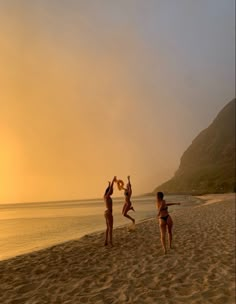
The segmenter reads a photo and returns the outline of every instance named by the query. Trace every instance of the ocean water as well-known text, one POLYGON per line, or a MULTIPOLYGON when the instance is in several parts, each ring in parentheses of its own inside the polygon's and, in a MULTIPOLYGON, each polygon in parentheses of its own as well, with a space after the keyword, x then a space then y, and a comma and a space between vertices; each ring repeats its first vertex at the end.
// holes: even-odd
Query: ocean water
MULTIPOLYGON (((22 254, 45 248, 68 240, 77 239, 87 234, 100 231, 105 231, 105 225, 104 212, 105 208, 103 199, 94 200, 55 202, 31 203, 7 204, 0 204, 0 260, 10 258, 22 254)), ((130 211, 129 214, 133 217, 135 217, 136 223, 142 220, 156 216, 156 212, 155 197, 148 196, 146 197, 140 197, 132 198, 132 202, 136 212, 130 211)), ((129 225, 131 221, 121 215, 124 201, 123 198, 113 198, 113 206, 114 228, 125 225, 129 225)), ((182 196, 169 196, 165 200, 175 202, 186 201, 186 197, 182 196)), ((178 208, 180 206, 172 206, 171 209, 178 208)))

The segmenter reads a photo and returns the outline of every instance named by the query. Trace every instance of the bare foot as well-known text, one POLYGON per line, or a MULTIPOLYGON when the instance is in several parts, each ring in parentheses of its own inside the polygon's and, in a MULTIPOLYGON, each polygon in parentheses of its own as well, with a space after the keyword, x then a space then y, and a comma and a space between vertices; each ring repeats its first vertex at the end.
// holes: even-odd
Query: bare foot
POLYGON ((107 246, 109 244, 106 242, 105 241, 104 246, 107 246))
POLYGON ((134 208, 132 207, 129 209, 135 212, 134 208))

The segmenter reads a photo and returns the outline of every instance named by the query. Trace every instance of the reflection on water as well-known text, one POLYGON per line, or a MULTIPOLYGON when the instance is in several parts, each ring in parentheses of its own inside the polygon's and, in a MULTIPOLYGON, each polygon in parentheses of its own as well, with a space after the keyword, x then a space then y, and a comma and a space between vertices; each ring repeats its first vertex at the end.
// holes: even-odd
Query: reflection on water
MULTIPOLYGON (((84 235, 92 232, 105 230, 104 209, 104 203, 102 199, 100 200, 92 200, 73 202, 24 203, 11 205, 0 205, 0 244, 1 250, 0 255, 0 259, 4 259, 10 257, 20 254, 40 249, 55 244, 80 237, 84 235)), ((132 200, 135 211, 133 215, 137 222, 146 218, 154 217, 156 214, 155 197, 145 197, 133 198, 132 200)), ((125 218, 121 215, 124 200, 115 198, 113 202, 114 227, 129 224, 129 220, 125 218)), ((172 196, 166 199, 172 201, 187 201, 184 196, 172 196)))

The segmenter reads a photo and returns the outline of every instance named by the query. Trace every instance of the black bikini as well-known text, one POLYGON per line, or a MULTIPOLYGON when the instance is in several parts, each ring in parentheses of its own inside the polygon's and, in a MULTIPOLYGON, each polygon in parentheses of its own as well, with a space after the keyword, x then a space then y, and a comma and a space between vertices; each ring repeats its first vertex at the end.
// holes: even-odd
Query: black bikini
POLYGON ((162 207, 161 211, 164 210, 168 210, 168 206, 167 206, 163 208, 162 207))
MULTIPOLYGON (((160 217, 160 219, 163 219, 166 223, 168 218, 169 216, 169 215, 167 215, 165 216, 160 217)), ((166 210, 167 211, 168 210, 168 206, 166 206, 166 207, 161 209, 161 211, 166 210)))
POLYGON ((162 217, 159 218, 162 219, 167 222, 167 217, 168 219, 169 215, 162 217))

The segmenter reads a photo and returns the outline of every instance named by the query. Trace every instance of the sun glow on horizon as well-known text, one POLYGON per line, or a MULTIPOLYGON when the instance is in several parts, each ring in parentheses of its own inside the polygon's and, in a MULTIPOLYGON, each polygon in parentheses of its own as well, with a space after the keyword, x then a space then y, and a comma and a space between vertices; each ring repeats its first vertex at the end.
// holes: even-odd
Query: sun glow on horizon
POLYGON ((172 177, 179 164, 180 157, 196 135, 206 127, 221 107, 232 98, 234 84, 233 51, 230 42, 232 38, 232 14, 230 5, 222 12, 220 3, 213 8, 220 14, 217 21, 209 10, 199 4, 180 2, 178 9, 163 1, 158 4, 150 2, 143 16, 144 3, 137 1, 134 14, 133 6, 125 2, 118 4, 104 1, 92 8, 88 3, 68 1, 66 7, 61 2, 34 1, 0 3, 1 46, 0 51, 0 135, 1 139, 0 160, 0 202, 42 201, 102 197, 107 181, 115 175, 125 180, 127 175, 131 175, 135 195, 150 192, 159 184, 172 177), (183 9, 186 4, 190 13, 195 10, 197 16, 190 20, 183 9), (192 32, 202 38, 193 42, 192 32), (183 31, 182 18, 186 20, 186 31, 183 31), (197 17, 203 18, 200 25, 197 17), (219 31, 223 34, 219 42, 219 31), (221 46, 225 46, 223 53, 221 46))

